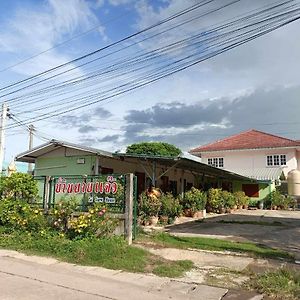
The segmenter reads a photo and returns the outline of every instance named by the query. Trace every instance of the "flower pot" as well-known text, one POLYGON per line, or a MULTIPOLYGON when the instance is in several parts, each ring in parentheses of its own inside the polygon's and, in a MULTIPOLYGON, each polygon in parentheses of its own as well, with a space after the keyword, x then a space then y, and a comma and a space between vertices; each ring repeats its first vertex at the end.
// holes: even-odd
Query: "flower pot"
POLYGON ((152 216, 148 219, 150 220, 150 225, 155 226, 157 225, 158 221, 158 217, 156 216, 152 216))
POLYGON ((219 207, 219 212, 220 214, 224 214, 226 211, 227 210, 223 207, 219 207))
POLYGON ((234 205, 233 208, 234 211, 237 210, 238 206, 236 205, 234 205))
POLYGON ((184 209, 184 216, 189 217, 193 217, 193 213, 191 209, 184 209))
POLYGON ((258 207, 259 209, 263 209, 264 207, 264 202, 263 201, 259 201, 258 203, 258 207))
POLYGON ((160 216, 160 219, 161 223, 166 224, 168 224, 169 217, 167 216, 160 216))
POLYGON ((232 212, 231 208, 227 208, 226 207, 225 212, 230 214, 232 212))
POLYGON ((243 205, 239 205, 239 210, 243 209, 243 205))
POLYGON ((244 204, 243 207, 243 209, 248 209, 248 204, 244 204))
POLYGON ((197 218, 197 219, 201 218, 205 218, 206 216, 206 210, 205 209, 203 210, 197 211, 193 214, 193 218, 197 218))

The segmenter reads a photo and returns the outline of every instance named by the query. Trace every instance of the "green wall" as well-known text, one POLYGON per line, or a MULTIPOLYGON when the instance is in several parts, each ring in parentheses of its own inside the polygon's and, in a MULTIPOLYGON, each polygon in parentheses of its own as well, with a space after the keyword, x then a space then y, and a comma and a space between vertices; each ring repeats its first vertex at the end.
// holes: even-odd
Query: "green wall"
MULTIPOLYGON (((275 183, 267 183, 263 182, 265 183, 259 183, 259 197, 250 197, 251 200, 258 200, 256 201, 262 200, 267 196, 274 190, 275 190, 275 183)), ((242 191, 242 184, 250 184, 254 182, 242 182, 236 181, 234 182, 233 183, 233 192, 240 191, 242 191)))
POLYGON ((36 159, 35 168, 35 176, 52 176, 56 175, 60 176, 67 175, 93 175, 93 169, 92 171, 93 166, 96 166, 96 155, 88 155, 90 156, 85 156, 53 157, 40 157, 36 159), (83 164, 77 164, 77 159, 84 158, 86 162, 83 164))

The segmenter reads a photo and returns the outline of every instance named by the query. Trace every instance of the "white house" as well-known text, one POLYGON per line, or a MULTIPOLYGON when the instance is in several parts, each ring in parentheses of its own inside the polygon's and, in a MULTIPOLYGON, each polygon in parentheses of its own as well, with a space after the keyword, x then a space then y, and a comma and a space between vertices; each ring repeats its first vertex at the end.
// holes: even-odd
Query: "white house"
MULTIPOLYGON (((190 150, 191 154, 201 157, 203 163, 220 168, 231 171, 238 174, 263 181, 269 180, 276 183, 284 173, 285 178, 289 171, 295 169, 300 169, 300 141, 293 140, 267 133, 252 129, 217 141, 194 149, 190 150)), ((245 191, 247 194, 247 187, 245 191)))

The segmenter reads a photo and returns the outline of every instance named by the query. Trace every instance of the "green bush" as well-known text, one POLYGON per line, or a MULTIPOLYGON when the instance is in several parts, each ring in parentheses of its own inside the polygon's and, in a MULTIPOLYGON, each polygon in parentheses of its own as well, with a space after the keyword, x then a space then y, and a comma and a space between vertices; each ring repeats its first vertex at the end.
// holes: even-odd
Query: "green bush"
POLYGON ((191 210, 192 213, 205 209, 206 204, 207 200, 207 196, 205 192, 200 190, 193 187, 188 191, 184 193, 184 198, 183 196, 182 203, 183 209, 187 209, 191 210))
POLYGON ((249 200, 250 200, 248 196, 247 197, 243 191, 236 191, 238 192, 234 192, 233 195, 235 199, 235 204, 238 206, 248 205, 249 204, 249 200))
POLYGON ((221 196, 223 200, 222 202, 224 203, 224 207, 227 208, 232 208, 236 205, 235 198, 233 194, 227 191, 222 191, 221 196))
POLYGON ((146 192, 144 192, 140 195, 139 202, 139 215, 143 218, 145 218, 153 216, 158 216, 158 214, 161 208, 161 202, 160 198, 154 195, 150 196, 147 196, 146 192))
POLYGON ((161 203, 161 207, 159 213, 160 216, 168 216, 168 217, 173 219, 176 217, 180 216, 180 215, 182 212, 182 207, 177 197, 175 199, 172 193, 165 193, 167 194, 162 194, 160 198, 161 203))
POLYGON ((223 206, 224 206, 224 202, 222 196, 222 190, 220 189, 210 188, 207 195, 207 206, 214 211, 218 211, 219 208, 223 206))
POLYGON ((49 228, 48 226, 42 210, 37 208, 32 207, 27 203, 21 200, 10 199, 8 198, 0 201, 0 224, 4 226, 9 227, 13 229, 21 229, 27 231, 38 231, 49 228))
POLYGON ((31 175, 22 173, 14 173, 9 177, 1 177, 0 182, 0 190, 1 198, 9 198, 20 199, 28 202, 29 203, 33 203, 38 196, 38 188, 37 183, 31 175))
POLYGON ((295 200, 291 197, 289 196, 285 197, 285 196, 281 194, 279 190, 274 190, 270 195, 270 196, 266 198, 267 207, 269 208, 278 207, 282 209, 287 209, 290 207, 294 208, 295 206, 295 200))

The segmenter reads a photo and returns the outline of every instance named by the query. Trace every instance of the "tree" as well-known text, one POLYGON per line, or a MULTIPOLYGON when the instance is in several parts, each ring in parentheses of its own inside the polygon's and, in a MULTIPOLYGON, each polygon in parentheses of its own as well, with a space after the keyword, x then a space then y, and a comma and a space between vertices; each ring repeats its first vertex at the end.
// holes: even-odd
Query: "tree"
POLYGON ((16 199, 23 200, 27 202, 33 202, 38 195, 38 190, 37 183, 31 175, 22 173, 14 173, 9 177, 1 177, 0 182, 0 194, 1 198, 11 198, 16 199))
POLYGON ((181 152, 182 151, 175 146, 167 143, 161 142, 143 142, 141 143, 136 143, 131 145, 127 147, 126 152, 128 154, 140 154, 145 155, 160 156, 164 156, 173 157, 178 156, 181 152))

